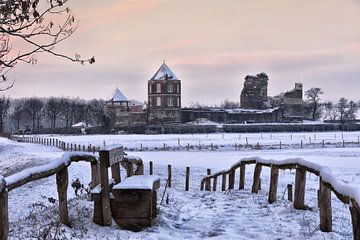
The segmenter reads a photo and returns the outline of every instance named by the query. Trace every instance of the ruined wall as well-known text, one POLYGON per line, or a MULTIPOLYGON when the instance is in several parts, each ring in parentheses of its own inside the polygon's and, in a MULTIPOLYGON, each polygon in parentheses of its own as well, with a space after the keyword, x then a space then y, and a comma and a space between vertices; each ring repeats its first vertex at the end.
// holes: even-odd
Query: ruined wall
POLYGON ((241 108, 250 109, 263 109, 267 108, 267 102, 268 98, 267 94, 268 80, 268 76, 264 73, 260 73, 255 76, 251 76, 249 75, 245 77, 245 80, 243 89, 241 93, 240 101, 241 105, 241 108))
POLYGON ((293 90, 289 91, 284 94, 284 99, 283 103, 284 113, 288 116, 303 116, 303 87, 302 83, 295 83, 295 87, 293 90))

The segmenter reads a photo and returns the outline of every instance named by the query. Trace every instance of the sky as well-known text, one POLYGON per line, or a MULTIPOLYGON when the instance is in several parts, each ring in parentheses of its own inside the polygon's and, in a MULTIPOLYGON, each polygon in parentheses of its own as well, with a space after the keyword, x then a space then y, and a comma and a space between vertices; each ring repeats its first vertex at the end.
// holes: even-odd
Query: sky
POLYGON ((117 86, 130 99, 147 101, 147 81, 153 76, 164 60, 182 82, 182 105, 187 106, 193 103, 218 104, 224 100, 238 101, 246 75, 254 75, 265 71, 269 77, 268 95, 272 96, 292 89, 296 82, 302 82, 305 90, 311 87, 321 87, 324 92, 323 99, 335 101, 344 96, 353 100, 360 100, 360 0, 354 0, 221 0, 70 0, 68 4, 80 22, 80 26, 72 37, 57 47, 57 51, 73 56, 77 53, 85 58, 95 56, 96 64, 84 66, 48 55, 38 55, 38 64, 19 64, 8 76, 16 81, 15 86, 4 94, 15 97, 37 96, 41 97, 58 96, 78 97, 87 99, 98 98, 107 99, 117 86))

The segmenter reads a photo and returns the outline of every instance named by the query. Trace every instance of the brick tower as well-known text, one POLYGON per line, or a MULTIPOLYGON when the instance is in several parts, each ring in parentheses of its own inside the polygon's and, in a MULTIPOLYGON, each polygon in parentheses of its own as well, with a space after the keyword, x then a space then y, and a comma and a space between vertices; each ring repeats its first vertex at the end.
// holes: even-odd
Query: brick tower
POLYGON ((163 63, 155 74, 148 82, 148 112, 149 110, 148 121, 151 123, 158 123, 180 122, 181 106, 181 82, 165 63, 165 60, 163 63))

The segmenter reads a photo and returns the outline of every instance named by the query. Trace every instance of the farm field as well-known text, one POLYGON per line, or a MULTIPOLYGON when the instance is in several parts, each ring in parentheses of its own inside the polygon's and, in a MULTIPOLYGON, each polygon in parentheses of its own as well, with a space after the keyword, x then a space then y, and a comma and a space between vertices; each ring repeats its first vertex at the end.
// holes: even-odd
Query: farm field
POLYGON ((81 135, 74 136, 65 135, 36 135, 36 137, 49 138, 56 138, 67 143, 86 145, 99 146, 119 144, 130 150, 158 151, 159 150, 222 150, 226 151, 244 148, 261 149, 284 148, 307 148, 330 147, 340 147, 347 146, 360 147, 360 132, 299 132, 295 133, 285 132, 283 133, 222 133, 200 134, 177 134, 155 135, 81 135))
MULTIPOLYGON (((55 176, 33 182, 9 193, 10 239, 34 239, 44 234, 50 236, 56 232, 59 239, 227 239, 352 239, 351 221, 348 207, 332 196, 333 213, 333 233, 324 233, 319 230, 319 211, 317 203, 318 176, 308 174, 306 189, 306 204, 310 209, 306 211, 295 210, 284 195, 287 184, 294 184, 295 171, 280 171, 277 202, 270 205, 267 201, 270 170, 264 167, 262 174, 262 189, 259 194, 251 194, 253 167, 247 167, 245 190, 235 190, 224 192, 207 192, 199 191, 200 183, 208 168, 215 171, 229 168, 233 163, 245 157, 259 156, 266 159, 280 160, 301 157, 309 161, 329 166, 336 176, 348 183, 360 185, 360 148, 353 146, 350 147, 316 148, 302 149, 296 148, 256 150, 246 149, 235 151, 229 148, 218 151, 199 150, 187 151, 134 151, 129 154, 141 157, 145 164, 145 173, 148 174, 149 160, 154 162, 154 173, 161 176, 161 187, 158 194, 159 215, 155 226, 144 231, 135 233, 122 230, 114 224, 109 227, 101 227, 92 223, 93 202, 88 201, 86 194, 76 197, 72 188, 68 189, 70 217, 73 226, 71 229, 57 224, 58 212, 56 204, 52 200, 57 198, 55 176), (168 163, 172 165, 173 173, 172 189, 167 188, 164 194, 168 163), (185 170, 186 166, 190 166, 190 192, 184 192, 185 170), (169 198, 169 203, 161 202, 162 195, 169 198)), ((0 168, 1 174, 8 175, 29 167, 43 164, 61 156, 64 152, 56 148, 33 144, 15 142, 5 139, 0 140, 0 168)), ((176 144, 179 138, 183 141, 206 141, 210 139, 218 144, 225 140, 230 144, 236 138, 235 134, 224 134, 224 140, 222 134, 194 135, 129 135, 107 136, 103 135, 85 136, 53 136, 64 141, 80 144, 102 145, 105 139, 106 144, 121 144, 128 147, 144 142, 153 146, 161 146, 163 141, 176 144)), ((90 181, 90 166, 84 162, 69 166, 69 183, 78 178, 86 186, 90 181)), ((318 138, 332 137, 342 138, 342 133, 316 133, 318 138)), ((344 133, 344 139, 357 141, 357 133, 344 133)), ((259 140, 259 134, 244 134, 248 139, 259 140)), ((285 140, 287 135, 273 134, 272 138, 285 140)), ((239 176, 236 172, 235 189, 238 188, 239 176)), ((299 140, 304 133, 292 135, 299 140)), ((309 136, 315 133, 305 133, 305 137, 309 136)))

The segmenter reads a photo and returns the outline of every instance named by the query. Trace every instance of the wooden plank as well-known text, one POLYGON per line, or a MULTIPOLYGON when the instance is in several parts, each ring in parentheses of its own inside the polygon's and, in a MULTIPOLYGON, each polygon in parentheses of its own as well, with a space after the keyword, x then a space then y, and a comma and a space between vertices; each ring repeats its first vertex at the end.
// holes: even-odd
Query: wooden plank
POLYGON ((298 168, 296 169, 295 184, 295 189, 294 204, 294 208, 296 209, 300 209, 304 210, 305 209, 304 198, 305 200, 305 195, 306 177, 306 170, 302 168, 298 168))
POLYGON ((205 181, 205 190, 207 191, 211 191, 211 178, 209 177, 211 174, 211 169, 207 169, 207 176, 208 176, 205 181))
POLYGON ((243 190, 245 186, 245 173, 246 169, 245 164, 241 164, 243 165, 240 165, 240 173, 239 186, 239 190, 243 190))
POLYGON ((331 196, 331 191, 323 181, 320 177, 320 184, 319 199, 318 199, 320 211, 320 230, 324 232, 331 232, 332 230, 332 217, 331 196))
POLYGON ((260 182, 260 174, 261 176, 262 165, 257 163, 255 166, 253 178, 252 194, 253 193, 258 193, 260 182))
POLYGON ((293 199, 293 188, 292 184, 288 184, 287 186, 288 196, 288 201, 291 201, 292 203, 293 199))
POLYGON ((278 181, 279 169, 277 167, 273 166, 272 168, 271 166, 271 172, 270 185, 269 192, 268 201, 270 204, 275 202, 277 197, 277 191, 278 181))
POLYGON ((124 154, 125 154, 122 147, 118 147, 118 148, 111 149, 109 153, 109 168, 112 165, 121 161, 124 159, 124 154))
POLYGON ((67 193, 68 183, 68 172, 67 167, 66 167, 56 173, 56 181, 58 194, 59 202, 59 206, 60 222, 65 225, 69 227, 70 227, 70 223, 68 215, 67 193))
POLYGON ((118 162, 114 163, 112 166, 111 164, 111 168, 112 178, 114 179, 115 183, 116 184, 121 182, 120 169, 120 164, 121 163, 118 162))
POLYGON ((91 180, 92 178, 91 185, 91 189, 92 189, 98 185, 99 184, 100 184, 99 168, 99 164, 96 162, 92 162, 91 165, 91 180))
POLYGON ((0 193, 0 240, 6 240, 8 239, 9 227, 8 208, 8 192, 6 189, 1 192, 0 193))
POLYGON ((112 223, 111 213, 110 202, 110 191, 108 175, 109 154, 109 151, 101 151, 99 152, 100 156, 100 181, 102 188, 102 199, 101 197, 102 205, 102 210, 103 218, 102 225, 105 226, 110 226, 112 223))

